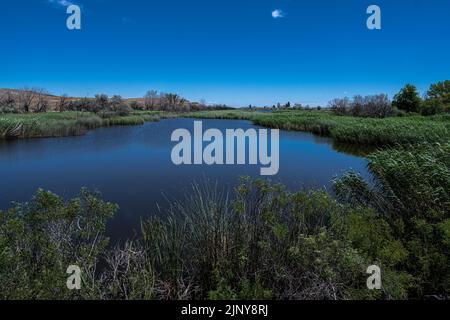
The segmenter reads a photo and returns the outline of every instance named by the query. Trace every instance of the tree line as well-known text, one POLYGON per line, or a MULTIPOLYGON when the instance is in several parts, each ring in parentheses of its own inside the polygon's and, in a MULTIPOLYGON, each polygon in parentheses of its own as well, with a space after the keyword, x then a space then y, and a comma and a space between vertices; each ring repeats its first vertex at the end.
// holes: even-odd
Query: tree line
POLYGON ((346 115, 360 117, 367 117, 382 118, 395 115, 403 115, 406 113, 415 113, 428 116, 444 113, 450 113, 450 80, 446 80, 431 85, 426 93, 421 97, 415 85, 409 84, 405 85, 394 97, 392 101, 384 94, 365 96, 356 95, 352 100, 347 97, 334 99, 329 102, 329 107, 335 114, 342 115, 346 115))
POLYGON ((118 115, 123 116, 127 115, 133 111, 163 111, 184 112, 204 110, 210 109, 215 110, 230 109, 230 107, 223 105, 216 105, 208 106, 205 101, 197 102, 192 102, 174 93, 159 93, 155 90, 149 90, 141 99, 125 99, 118 95, 109 96, 105 94, 98 94, 93 98, 70 98, 65 94, 58 96, 52 96, 44 89, 36 88, 17 90, 4 90, 0 91, 0 113, 35 113, 46 112, 51 110, 60 112, 69 111, 79 111, 92 112, 104 115, 118 115))

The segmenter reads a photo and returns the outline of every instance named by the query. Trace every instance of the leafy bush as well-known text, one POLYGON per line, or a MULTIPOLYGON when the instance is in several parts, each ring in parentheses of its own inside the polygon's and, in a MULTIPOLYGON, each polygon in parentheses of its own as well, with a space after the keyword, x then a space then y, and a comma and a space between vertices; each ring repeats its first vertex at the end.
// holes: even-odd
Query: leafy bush
POLYGON ((18 113, 18 110, 13 106, 7 105, 3 105, 5 106, 0 105, 0 113, 18 113))
POLYGON ((130 104, 130 108, 133 110, 140 111, 144 110, 145 107, 144 104, 140 103, 136 101, 131 101, 130 104))
POLYGON ((450 249, 448 239, 449 232, 450 202, 450 143, 444 144, 422 144, 418 146, 387 150, 376 153, 370 156, 371 162, 369 168, 376 178, 375 185, 371 185, 354 175, 349 175, 336 183, 335 189, 338 199, 355 207, 369 207, 378 212, 389 225, 398 244, 402 251, 406 249, 406 258, 400 266, 409 274, 414 277, 414 286, 409 291, 409 297, 422 298, 426 296, 435 296, 448 297, 450 293, 450 276, 448 272, 450 268, 450 249))
MULTIPOLYGON (((68 265, 77 265, 83 268, 83 272, 86 276, 84 284, 89 286, 88 275, 92 276, 99 261, 100 254, 106 250, 107 242, 105 235, 106 222, 111 218, 117 207, 112 204, 99 200, 98 195, 82 190, 79 198, 66 202, 52 193, 39 190, 29 203, 17 204, 11 209, 6 212, 0 212, 0 275, 1 299, 70 299, 77 298, 77 293, 67 290, 66 285, 67 276, 66 272, 68 265)), ((85 294, 93 294, 93 291, 85 294)))
POLYGON ((422 103, 420 111, 423 116, 428 116, 440 114, 444 112, 445 108, 443 104, 438 100, 426 100, 422 103))
POLYGON ((66 108, 67 111, 73 111, 92 112, 97 112, 99 111, 99 107, 97 105, 94 101, 90 99, 85 98, 83 99, 75 100, 69 102, 66 108))
POLYGON ((120 104, 117 108, 116 111, 117 115, 122 117, 130 115, 133 110, 128 105, 124 104, 120 104))

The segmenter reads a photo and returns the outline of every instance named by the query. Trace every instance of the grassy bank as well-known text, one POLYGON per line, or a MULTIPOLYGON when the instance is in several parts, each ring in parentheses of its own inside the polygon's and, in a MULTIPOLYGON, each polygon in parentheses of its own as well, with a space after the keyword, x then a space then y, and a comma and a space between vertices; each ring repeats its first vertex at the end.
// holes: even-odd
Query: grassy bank
POLYGON ((330 137, 337 143, 356 144, 379 147, 412 144, 420 142, 444 142, 449 140, 450 134, 450 116, 444 115, 431 117, 415 116, 393 117, 381 119, 361 118, 346 116, 338 116, 326 111, 287 111, 265 112, 233 111, 216 111, 214 112, 200 112, 186 115, 195 118, 220 119, 236 119, 251 120, 254 124, 266 127, 295 131, 302 131, 330 137))
POLYGON ((397 144, 412 144, 420 142, 427 142, 446 141, 450 135, 450 116, 444 116, 427 117, 419 116, 392 117, 383 119, 359 118, 344 116, 337 116, 327 112, 289 112, 278 112, 271 115, 259 115, 252 119, 254 123, 268 127, 292 130, 308 131, 313 133, 332 137, 336 142, 378 146, 393 146, 397 144))
POLYGON ((18 205, 0 215, 0 299, 402 299, 449 298, 450 294, 450 193, 450 164, 449 159, 450 145, 421 144, 413 156, 409 148, 378 152, 370 156, 370 170, 377 178, 377 185, 369 184, 357 176, 350 174, 334 182, 334 196, 322 191, 286 191, 283 186, 244 178, 232 195, 209 184, 201 187, 193 186, 186 198, 174 203, 168 211, 143 223, 140 237, 108 250, 105 226, 118 207, 101 200, 100 196, 83 190, 78 198, 67 201, 49 192, 39 191, 30 202, 18 205), (67 266, 74 264, 82 268, 82 291, 66 290, 67 266), (368 290, 366 269, 375 263, 382 269, 382 290, 368 290))
POLYGON ((208 111, 192 112, 184 114, 183 116, 192 118, 201 119, 219 119, 242 120, 251 120, 254 116, 258 114, 257 112, 237 110, 219 110, 215 111, 208 111))
POLYGON ((101 127, 121 125, 141 125, 148 121, 159 121, 159 113, 134 114, 126 116, 119 116, 103 118, 93 113, 85 112, 69 112, 55 113, 25 114, 0 114, 0 139, 8 138, 9 133, 16 128, 20 128, 17 138, 31 138, 54 137, 81 135, 90 130, 101 127))

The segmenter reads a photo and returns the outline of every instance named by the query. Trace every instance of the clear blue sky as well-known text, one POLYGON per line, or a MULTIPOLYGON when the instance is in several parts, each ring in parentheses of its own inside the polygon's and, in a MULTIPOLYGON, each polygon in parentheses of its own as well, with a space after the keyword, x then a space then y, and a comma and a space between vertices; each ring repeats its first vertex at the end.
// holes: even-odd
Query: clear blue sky
POLYGON ((192 100, 206 99, 209 103, 226 103, 238 106, 252 104, 270 104, 288 101, 323 105, 333 97, 358 94, 388 93, 391 97, 405 83, 415 83, 421 91, 425 90, 430 83, 450 78, 450 0, 440 0, 230 0, 70 0, 82 7, 82 31, 69 31, 66 27, 66 6, 69 0, 2 0, 0 8, 0 87, 41 86, 56 94, 65 93, 76 96, 90 96, 100 92, 128 97, 142 96, 147 89, 179 93, 192 100), (371 31, 366 28, 366 9, 371 4, 378 4, 382 10, 382 31, 371 31), (283 17, 273 18, 272 11, 281 9, 283 17))

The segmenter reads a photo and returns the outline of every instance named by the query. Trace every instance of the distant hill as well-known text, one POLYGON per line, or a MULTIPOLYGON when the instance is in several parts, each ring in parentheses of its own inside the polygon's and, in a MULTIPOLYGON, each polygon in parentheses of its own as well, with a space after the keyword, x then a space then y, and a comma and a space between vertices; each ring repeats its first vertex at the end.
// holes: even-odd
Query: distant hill
MULTIPOLYGON (((2 97, 8 94, 12 95, 16 100, 20 94, 28 89, 16 89, 0 88, 0 102, 2 97)), ((48 102, 51 109, 55 109, 58 105, 60 100, 60 96, 44 92, 43 95, 48 102)), ((123 101, 128 104, 132 102, 136 102, 144 104, 145 100, 144 98, 124 98, 123 101)), ((92 97, 88 98, 84 97, 67 97, 67 101, 74 101, 84 99, 91 100, 91 101, 96 99, 92 97)), ((155 98, 154 103, 158 104, 160 98, 155 98)), ((35 89, 29 89, 30 91, 35 89)))
MULTIPOLYGON (((15 99, 23 92, 28 90, 11 89, 1 88, 0 89, 0 97, 2 97, 8 94, 12 95, 15 99)), ((41 94, 45 97, 49 104, 50 108, 54 108, 58 105, 60 98, 59 96, 53 95, 49 93, 43 93, 41 94)), ((68 98, 68 100, 77 100, 80 98, 68 98)), ((29 89, 32 90, 34 89, 29 89)))
MULTIPOLYGON (((35 105, 39 100, 39 98, 45 100, 48 106, 47 111, 57 110, 61 100, 61 96, 59 96, 48 93, 41 89, 16 89, 0 88, 0 108, 3 101, 10 99, 14 100, 13 104, 17 106, 20 100, 19 96, 23 98, 27 97, 32 100, 35 105)), ((159 95, 154 97, 151 102, 152 106, 157 107, 161 105, 169 106, 169 109, 182 109, 187 107, 189 109, 207 109, 211 108, 216 109, 221 108, 221 109, 230 107, 220 105, 216 106, 209 106, 187 100, 175 94, 163 94, 163 96, 159 95)), ((129 106, 133 103, 138 103, 144 107, 146 99, 142 98, 123 98, 122 101, 129 106)), ((66 97, 66 102, 71 102, 86 99, 90 101, 96 100, 95 98, 77 97, 66 97)))

